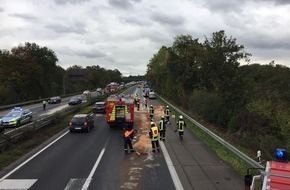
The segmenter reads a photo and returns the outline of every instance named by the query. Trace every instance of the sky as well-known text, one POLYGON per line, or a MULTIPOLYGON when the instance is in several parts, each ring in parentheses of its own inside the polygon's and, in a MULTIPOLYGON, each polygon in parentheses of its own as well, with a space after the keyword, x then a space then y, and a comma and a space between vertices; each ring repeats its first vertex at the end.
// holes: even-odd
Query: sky
POLYGON ((25 42, 35 43, 41 47, 46 47, 54 51, 59 60, 57 64, 65 69, 74 65, 79 65, 83 67, 98 65, 106 69, 119 70, 123 76, 136 75, 144 75, 147 70, 147 65, 162 46, 171 47, 177 35, 191 35, 194 39, 198 38, 201 43, 207 38, 211 37, 212 33, 224 30, 227 37, 235 38, 237 43, 245 47, 245 51, 252 54, 250 63, 268 64, 274 60, 276 64, 290 66, 290 0, 284 0, 1 0, 0 9, 0 49, 10 50, 14 47, 25 44, 25 42))

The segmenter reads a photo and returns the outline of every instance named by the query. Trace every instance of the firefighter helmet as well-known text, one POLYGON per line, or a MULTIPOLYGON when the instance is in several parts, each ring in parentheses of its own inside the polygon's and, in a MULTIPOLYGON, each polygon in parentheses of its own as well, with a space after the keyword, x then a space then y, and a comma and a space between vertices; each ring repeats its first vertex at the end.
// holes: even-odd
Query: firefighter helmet
POLYGON ((181 119, 182 121, 183 117, 182 114, 181 116, 180 114, 179 119, 181 119))
POLYGON ((161 119, 164 119, 164 116, 161 116, 161 119))
POLYGON ((153 105, 150 105, 150 107, 153 107, 153 105))
POLYGON ((151 128, 152 127, 156 124, 153 122, 149 123, 151 124, 151 128))
POLYGON ((167 108, 169 108, 168 104, 166 107, 167 108))

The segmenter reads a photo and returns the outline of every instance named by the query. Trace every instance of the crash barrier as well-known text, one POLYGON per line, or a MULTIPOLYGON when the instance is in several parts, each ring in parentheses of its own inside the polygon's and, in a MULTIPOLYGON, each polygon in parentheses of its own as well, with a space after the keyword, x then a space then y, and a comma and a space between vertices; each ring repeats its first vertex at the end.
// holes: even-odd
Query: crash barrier
MULTIPOLYGON (((17 107, 21 107, 27 105, 35 104, 37 103, 41 103, 45 100, 46 101, 51 98, 39 98, 41 99, 34 100, 23 102, 21 102, 13 104, 6 105, 0 106, 0 110, 11 109, 9 108, 17 107)), ((78 93, 73 93, 60 96, 61 97, 63 98, 72 96, 81 94, 80 92, 78 93)))
POLYGON ((259 168, 264 170, 265 167, 254 160, 242 152, 226 141, 199 123, 193 119, 181 110, 176 107, 166 100, 157 94, 156 95, 156 96, 177 112, 182 115, 185 118, 203 131, 230 151, 246 162, 250 165, 255 168, 259 168))
POLYGON ((86 102, 77 106, 73 106, 73 107, 70 106, 64 109, 46 117, 39 119, 28 124, 22 126, 13 130, 9 131, 9 133, 4 134, 0 136, 0 151, 4 147, 8 145, 12 142, 14 142, 26 135, 28 135, 33 132, 45 127, 51 124, 58 122, 59 120, 64 118, 64 117, 76 112, 82 108, 88 107, 89 106, 93 104, 97 101, 104 99, 109 95, 107 94, 99 96, 93 97, 86 102))

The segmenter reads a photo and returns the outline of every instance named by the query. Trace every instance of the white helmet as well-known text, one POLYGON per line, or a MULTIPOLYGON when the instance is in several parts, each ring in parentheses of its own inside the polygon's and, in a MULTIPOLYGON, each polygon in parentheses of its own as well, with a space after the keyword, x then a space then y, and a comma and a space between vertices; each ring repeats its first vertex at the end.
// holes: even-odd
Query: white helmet
POLYGON ((183 116, 181 115, 180 114, 179 119, 183 119, 183 116))
POLYGON ((152 127, 153 126, 156 124, 153 122, 150 123, 152 127))
POLYGON ((167 108, 169 108, 168 104, 166 107, 167 108))
POLYGON ((164 116, 161 116, 161 119, 164 119, 164 116))
POLYGON ((150 105, 150 107, 153 107, 153 105, 150 105))

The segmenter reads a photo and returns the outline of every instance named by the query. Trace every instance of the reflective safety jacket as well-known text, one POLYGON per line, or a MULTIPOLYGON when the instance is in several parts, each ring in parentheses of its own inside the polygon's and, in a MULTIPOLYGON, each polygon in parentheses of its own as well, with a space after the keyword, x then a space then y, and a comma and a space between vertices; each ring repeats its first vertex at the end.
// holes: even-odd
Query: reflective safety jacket
POLYGON ((169 116, 170 114, 170 109, 168 108, 166 108, 164 112, 165 114, 165 116, 169 116))
POLYGON ((124 133, 124 137, 126 138, 130 137, 128 138, 133 138, 133 133, 134 135, 133 131, 134 132, 133 128, 132 130, 126 130, 124 133))
POLYGON ((165 124, 164 119, 161 119, 159 123, 159 130, 161 131, 165 130, 165 124))
POLYGON ((150 115, 154 115, 154 108, 150 107, 149 113, 150 115))
POLYGON ((151 141, 155 141, 158 140, 159 136, 159 133, 158 128, 155 124, 154 126, 150 128, 149 137, 150 135, 151 141))
POLYGON ((185 125, 186 126, 185 122, 183 120, 179 120, 177 123, 177 129, 179 132, 183 132, 184 130, 185 125))

